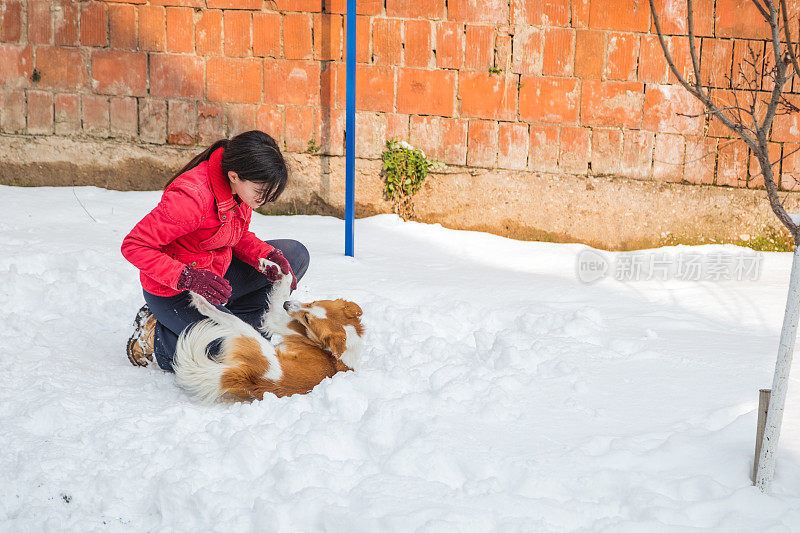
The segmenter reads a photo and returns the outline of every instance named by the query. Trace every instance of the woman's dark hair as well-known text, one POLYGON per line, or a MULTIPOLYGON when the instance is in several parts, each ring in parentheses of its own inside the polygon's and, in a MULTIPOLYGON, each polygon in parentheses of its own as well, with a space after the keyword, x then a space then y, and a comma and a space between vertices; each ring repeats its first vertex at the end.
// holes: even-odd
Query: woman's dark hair
POLYGON ((168 181, 165 187, 182 174, 195 167, 204 161, 208 161, 212 153, 220 147, 225 147, 221 163, 223 173, 227 178, 229 170, 235 172, 240 179, 262 184, 263 188, 258 200, 262 204, 275 201, 282 194, 288 179, 288 171, 283 157, 277 144, 273 138, 265 132, 257 130, 253 130, 238 134, 230 140, 220 139, 194 158, 168 181))

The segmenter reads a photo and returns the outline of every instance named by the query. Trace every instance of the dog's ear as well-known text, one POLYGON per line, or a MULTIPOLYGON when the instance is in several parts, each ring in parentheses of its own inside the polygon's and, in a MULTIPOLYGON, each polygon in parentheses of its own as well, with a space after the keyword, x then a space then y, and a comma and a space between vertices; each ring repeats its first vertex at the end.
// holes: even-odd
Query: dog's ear
POLYGON ((335 332, 332 333, 324 339, 326 344, 332 355, 339 357, 345 352, 347 347, 346 336, 345 332, 335 332))
POLYGON ((360 317, 363 313, 361 309, 358 305, 353 302, 345 301, 344 306, 344 311, 345 317, 350 318, 355 318, 360 317))

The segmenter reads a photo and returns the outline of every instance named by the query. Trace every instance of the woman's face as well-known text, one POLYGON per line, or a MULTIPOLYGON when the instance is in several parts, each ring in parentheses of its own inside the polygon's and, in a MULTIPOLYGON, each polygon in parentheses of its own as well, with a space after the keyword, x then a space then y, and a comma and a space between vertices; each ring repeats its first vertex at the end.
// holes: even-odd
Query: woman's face
POLYGON ((261 201, 264 185, 255 182, 242 180, 238 178, 237 174, 233 171, 229 171, 229 176, 232 193, 238 196, 242 202, 255 209, 263 205, 261 201))

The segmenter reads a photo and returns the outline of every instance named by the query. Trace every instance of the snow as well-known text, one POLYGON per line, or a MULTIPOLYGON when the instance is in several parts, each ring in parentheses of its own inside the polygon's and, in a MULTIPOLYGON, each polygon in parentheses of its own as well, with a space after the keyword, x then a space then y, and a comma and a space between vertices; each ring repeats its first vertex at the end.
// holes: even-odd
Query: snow
MULTIPOLYGON (((361 369, 326 380, 309 395, 243 404, 204 406, 176 387, 170 374, 130 366, 123 352, 134 316, 143 301, 136 270, 119 255, 123 236, 159 200, 159 192, 119 192, 93 188, 0 188, 0 297, 0 530, 23 531, 509 531, 797 531, 800 524, 800 385, 791 378, 771 495, 761 494, 751 483, 758 390, 771 385, 792 254, 763 253, 758 279, 740 281, 618 280, 610 275, 590 284, 578 281, 575 262, 584 245, 520 242, 483 233, 456 231, 382 215, 356 221, 356 258, 344 258, 342 221, 322 216, 254 217, 251 228, 262 238, 298 238, 311 250, 312 263, 296 294, 303 301, 343 297, 361 305, 367 327, 361 369)), ((743 254, 745 249, 719 245, 662 249, 642 253, 743 254)), ((598 251, 610 261, 626 256, 598 251)))

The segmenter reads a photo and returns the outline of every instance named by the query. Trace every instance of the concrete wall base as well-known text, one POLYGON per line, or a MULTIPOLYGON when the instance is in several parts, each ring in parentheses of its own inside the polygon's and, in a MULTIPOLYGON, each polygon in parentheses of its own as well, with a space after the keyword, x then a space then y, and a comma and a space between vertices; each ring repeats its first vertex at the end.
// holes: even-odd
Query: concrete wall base
MULTIPOLYGON (((580 242, 608 250, 628 250, 655 247, 668 243, 740 242, 766 235, 788 236, 770 209, 765 191, 713 186, 703 186, 608 177, 592 177, 450 167, 430 175, 414 199, 416 221, 440 223, 449 228, 485 231, 516 239, 561 242, 580 242)), ((69 186, 90 185, 119 190, 157 190, 200 150, 106 140, 0 135, 0 184, 20 186, 69 186)), ((322 214, 342 217, 344 213, 344 157, 286 153, 291 183, 280 200, 263 211, 274 214, 322 214)), ((356 163, 356 216, 360 217, 392 212, 392 204, 382 197, 381 161, 358 159, 356 163)), ((800 193, 782 193, 788 210, 798 211, 800 193)))

